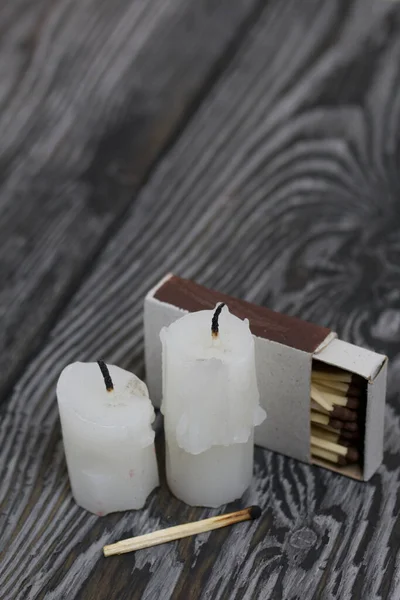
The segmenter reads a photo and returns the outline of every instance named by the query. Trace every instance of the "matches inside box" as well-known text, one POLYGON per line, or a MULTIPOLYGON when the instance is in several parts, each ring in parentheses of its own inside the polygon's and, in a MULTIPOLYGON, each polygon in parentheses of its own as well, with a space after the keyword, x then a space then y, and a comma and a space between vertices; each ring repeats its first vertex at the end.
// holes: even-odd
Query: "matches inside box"
POLYGON ((334 465, 339 472, 344 467, 349 467, 355 471, 361 471, 363 463, 367 393, 366 381, 361 377, 343 369, 328 365, 314 359, 312 363, 311 388, 311 453, 312 461, 318 464, 322 462, 334 465))

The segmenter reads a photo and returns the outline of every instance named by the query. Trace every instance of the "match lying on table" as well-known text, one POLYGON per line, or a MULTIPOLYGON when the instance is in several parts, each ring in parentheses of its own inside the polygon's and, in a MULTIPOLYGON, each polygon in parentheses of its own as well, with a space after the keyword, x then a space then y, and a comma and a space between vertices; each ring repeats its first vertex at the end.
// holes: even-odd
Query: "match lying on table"
POLYGON ((103 550, 104 556, 108 556, 126 553, 180 539, 201 533, 225 527, 240 522, 257 519, 261 514, 261 510, 259 506, 251 506, 242 510, 201 520, 196 522, 188 523, 168 528, 143 535, 119 541, 113 544, 104 546, 103 550))
POLYGON ((360 463, 362 456, 362 447, 364 439, 365 397, 363 400, 363 382, 361 378, 343 370, 316 363, 313 369, 311 379, 311 456, 342 466, 360 463))

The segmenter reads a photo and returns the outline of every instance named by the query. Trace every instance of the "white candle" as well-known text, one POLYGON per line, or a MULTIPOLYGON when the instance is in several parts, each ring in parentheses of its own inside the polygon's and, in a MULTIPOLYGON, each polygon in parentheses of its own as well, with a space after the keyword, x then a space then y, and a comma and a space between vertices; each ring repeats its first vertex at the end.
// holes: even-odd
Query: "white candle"
POLYGON ((166 467, 168 484, 173 493, 188 504, 216 507, 239 498, 250 484, 253 470, 253 428, 265 419, 265 411, 260 407, 255 366, 254 341, 247 320, 243 321, 230 313, 227 307, 223 307, 219 316, 220 306, 216 312, 208 310, 188 314, 161 331, 163 350, 163 400, 161 409, 164 415, 166 443, 166 467))
POLYGON ((113 365, 105 367, 104 363, 86 363, 76 362, 66 367, 61 374, 57 386, 57 395, 68 469, 73 495, 77 504, 89 511, 102 516, 111 512, 142 508, 148 495, 159 483, 158 471, 154 443, 155 434, 151 426, 155 416, 146 385, 133 374, 113 365))

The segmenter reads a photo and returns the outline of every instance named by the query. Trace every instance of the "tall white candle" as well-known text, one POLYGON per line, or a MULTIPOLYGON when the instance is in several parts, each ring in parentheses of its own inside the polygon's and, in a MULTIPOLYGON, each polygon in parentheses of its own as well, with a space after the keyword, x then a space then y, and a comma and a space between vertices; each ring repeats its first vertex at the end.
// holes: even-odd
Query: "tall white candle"
POLYGON ((208 310, 188 314, 161 331, 163 350, 163 400, 161 409, 165 419, 167 481, 172 492, 188 504, 216 507, 239 498, 250 484, 253 470, 253 428, 265 419, 265 411, 260 407, 255 368, 254 341, 247 320, 243 321, 230 313, 226 306, 215 311, 208 310))
POLYGON ((66 367, 61 374, 57 386, 57 395, 68 469, 73 495, 78 504, 89 511, 102 516, 111 512, 142 508, 148 495, 159 483, 158 471, 154 443, 155 434, 151 426, 155 416, 146 385, 133 374, 113 365, 105 367, 104 363, 86 363, 76 362, 66 367))

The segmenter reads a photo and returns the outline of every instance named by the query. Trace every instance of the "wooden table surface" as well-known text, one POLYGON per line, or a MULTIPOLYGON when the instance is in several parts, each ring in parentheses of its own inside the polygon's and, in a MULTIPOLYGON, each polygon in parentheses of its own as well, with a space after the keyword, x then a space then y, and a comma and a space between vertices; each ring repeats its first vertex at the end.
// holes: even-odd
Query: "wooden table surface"
POLYGON ((400 5, 386 0, 269 0, 15 0, 0 4, 0 233, 2 244, 0 259, 0 392, 0 599, 200 600, 400 598, 400 368, 400 5), (220 290, 334 328, 342 338, 390 355, 384 463, 369 483, 359 483, 257 448, 254 482, 244 497, 226 510, 257 503, 264 509, 261 520, 123 556, 103 559, 103 544, 157 528, 212 515, 222 511, 190 508, 172 497, 164 482, 141 511, 96 517, 75 506, 69 488, 55 396, 55 383, 62 368, 71 361, 103 358, 144 376, 142 306, 145 293, 168 270, 220 290))

